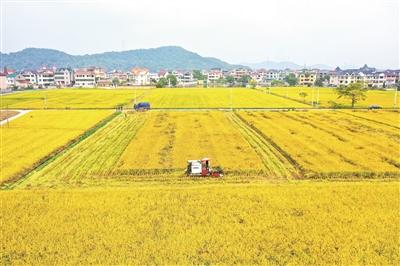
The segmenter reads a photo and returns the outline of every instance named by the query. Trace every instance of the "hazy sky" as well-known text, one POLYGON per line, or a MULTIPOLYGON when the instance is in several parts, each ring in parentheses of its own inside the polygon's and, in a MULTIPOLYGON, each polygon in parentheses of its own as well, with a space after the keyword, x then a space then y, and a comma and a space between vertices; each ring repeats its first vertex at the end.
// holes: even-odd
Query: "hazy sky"
POLYGON ((232 0, 158 0, 60 1, 27 1, 1 0, 1 51, 9 53, 29 47, 53 48, 73 54, 81 54, 155 47, 167 45, 177 45, 205 56, 213 56, 232 63, 269 61, 293 61, 297 63, 309 65, 319 63, 335 66, 352 65, 360 66, 365 63, 382 68, 399 68, 400 5, 398 0, 275 0, 271 1, 261 0, 236 1, 232 0))

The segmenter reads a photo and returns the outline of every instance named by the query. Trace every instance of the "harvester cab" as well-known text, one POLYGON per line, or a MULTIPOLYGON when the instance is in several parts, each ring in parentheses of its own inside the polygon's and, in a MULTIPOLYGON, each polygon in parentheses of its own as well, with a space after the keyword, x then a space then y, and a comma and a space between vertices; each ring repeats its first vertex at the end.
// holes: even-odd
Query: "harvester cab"
POLYGON ((186 173, 190 176, 200 176, 204 177, 208 176, 217 177, 221 177, 223 176, 223 172, 221 168, 213 169, 211 168, 210 159, 208 158, 203 158, 205 159, 197 160, 188 160, 187 169, 186 173))

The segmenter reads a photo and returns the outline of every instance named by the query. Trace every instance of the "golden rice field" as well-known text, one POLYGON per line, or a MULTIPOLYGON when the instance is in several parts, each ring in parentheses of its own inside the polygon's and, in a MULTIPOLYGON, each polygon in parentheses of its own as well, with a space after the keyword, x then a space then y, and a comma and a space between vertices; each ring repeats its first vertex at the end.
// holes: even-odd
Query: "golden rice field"
MULTIPOLYGON (((302 87, 283 87, 279 88, 270 88, 269 90, 271 93, 283 96, 299 101, 304 101, 310 105, 313 101, 317 102, 319 98, 319 105, 322 107, 332 107, 334 102, 342 106, 347 107, 351 107, 351 100, 343 98, 339 99, 335 89, 331 88, 302 87), (305 92, 308 95, 304 98, 299 95, 301 92, 305 92)), ((371 105, 378 105, 385 108, 394 108, 395 91, 368 90, 366 99, 358 102, 355 107, 363 107, 365 108, 371 105)), ((400 108, 400 95, 397 99, 397 108, 400 108)), ((260 89, 261 91, 266 89, 260 89)))
POLYGON ((105 127, 100 129, 86 140, 61 155, 42 169, 33 173, 23 182, 18 186, 29 187, 49 186, 54 187, 71 185, 75 186, 90 183, 119 180, 159 180, 174 181, 183 179, 190 180, 185 174, 187 160, 192 159, 211 158, 214 166, 222 166, 228 179, 239 176, 250 178, 256 177, 269 179, 280 178, 289 178, 297 174, 296 169, 278 152, 259 139, 252 140, 257 137, 248 132, 244 132, 231 121, 232 117, 231 113, 212 111, 204 112, 159 112, 137 113, 118 116, 105 127))
POLYGON ((36 109, 57 108, 61 109, 76 108, 114 108, 121 105, 130 105, 134 101, 135 97, 139 97, 146 93, 149 89, 79 89, 59 89, 39 90, 35 90, 15 93, 7 95, 1 95, 0 108, 13 108, 36 109))
MULTIPOLYGON (((144 265, 152 264, 173 265, 203 264, 280 265, 397 265, 400 260, 399 240, 400 236, 400 136, 399 113, 392 111, 311 110, 307 111, 190 111, 154 110, 147 112, 114 113, 110 110, 42 110, 30 112, 0 127, 1 150, 0 227, 0 264, 62 265, 75 264, 119 265, 123 264, 144 265), (214 166, 220 165, 226 174, 221 178, 189 177, 185 175, 186 160, 210 157, 214 166)), ((147 89, 138 97, 151 102, 152 107, 171 108, 209 108, 230 106, 230 89, 147 89)), ((132 103, 131 90, 127 90, 127 96, 110 94, 107 90, 69 90, 60 90, 60 98, 54 96, 52 103, 59 108, 66 105, 87 108, 132 103)), ((249 89, 232 89, 232 107, 285 107, 306 106, 295 101, 249 89)), ((17 106, 40 106, 40 100, 36 100, 7 99, 17 106)))
POLYGON ((400 133, 398 125, 390 122, 399 117, 399 113, 391 111, 380 111, 378 116, 370 120, 365 117, 372 117, 374 113, 345 111, 338 112, 310 111, 308 112, 241 112, 237 114, 248 122, 251 126, 259 130, 266 138, 270 139, 275 143, 302 168, 306 177, 324 176, 333 177, 341 177, 362 176, 366 177, 379 176, 400 176, 400 133), (376 122, 382 117, 386 117, 385 123, 376 122))
POLYGON ((0 229, 1 255, 2 264, 58 265, 75 264, 119 265, 123 264, 144 265, 186 265, 190 264, 249 265, 259 264, 268 265, 397 265, 400 259, 399 248, 399 182, 303 182, 293 182, 233 185, 151 186, 143 188, 136 187, 59 190, 16 190, 0 192, 2 225, 0 229))
POLYGON ((152 107, 157 108, 239 108, 282 108, 309 107, 305 104, 264 93, 257 90, 245 88, 165 88, 161 89, 154 89, 143 97, 143 100, 151 103, 152 107))
POLYGON ((31 169, 44 158, 71 142, 97 123, 113 113, 108 110, 86 111, 53 111, 47 110, 45 111, 32 111, 0 127, 1 132, 0 136, 1 140, 1 158, 0 162, 1 168, 0 184, 19 177, 31 169))
POLYGON ((234 112, 212 111, 152 111, 144 113, 131 113, 119 116, 73 148, 66 151, 42 168, 29 175, 18 187, 56 187, 89 185, 139 181, 164 181, 176 183, 193 180, 184 174, 187 160, 207 157, 212 159, 212 165, 223 167, 225 174, 223 180, 231 182, 261 180, 311 178, 365 178, 400 177, 400 137, 399 128, 391 122, 398 116, 398 112, 386 111, 356 111, 261 112, 247 111, 234 112))

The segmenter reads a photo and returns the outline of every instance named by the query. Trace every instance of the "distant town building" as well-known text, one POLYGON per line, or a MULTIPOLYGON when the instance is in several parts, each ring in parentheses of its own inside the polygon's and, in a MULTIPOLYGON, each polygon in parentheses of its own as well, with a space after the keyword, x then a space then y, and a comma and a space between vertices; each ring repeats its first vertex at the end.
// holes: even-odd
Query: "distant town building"
POLYGON ((92 71, 85 69, 77 69, 79 70, 75 70, 74 76, 75 82, 75 87, 92 87, 96 86, 96 79, 94 71, 92 71))
POLYGON ((35 71, 27 70, 25 72, 24 70, 21 74, 29 84, 34 85, 32 84, 37 84, 37 73, 35 71))
POLYGON ((317 74, 313 72, 310 72, 306 73, 299 73, 298 76, 298 84, 301 86, 312 86, 314 85, 317 78, 317 74))
POLYGON ((136 67, 131 70, 131 74, 130 78, 132 85, 139 86, 150 85, 150 75, 149 70, 145 68, 136 67))
POLYGON ((54 79, 54 74, 53 70, 49 69, 42 69, 37 72, 37 76, 36 77, 37 81, 37 85, 41 88, 45 88, 56 85, 55 84, 54 79))
POLYGON ((2 72, 0 72, 0 91, 4 91, 6 90, 8 86, 7 85, 7 74, 2 72))
POLYGON ((207 73, 207 83, 210 84, 214 84, 218 82, 218 81, 224 77, 221 69, 213 69, 207 73))
POLYGON ((55 85, 63 87, 64 86, 71 86, 73 85, 74 77, 73 70, 70 68, 57 68, 54 74, 54 77, 55 85))
POLYGON ((179 86, 188 87, 196 86, 197 85, 197 81, 195 81, 193 75, 192 71, 186 71, 182 73, 181 73, 179 81, 178 79, 178 84, 179 86))

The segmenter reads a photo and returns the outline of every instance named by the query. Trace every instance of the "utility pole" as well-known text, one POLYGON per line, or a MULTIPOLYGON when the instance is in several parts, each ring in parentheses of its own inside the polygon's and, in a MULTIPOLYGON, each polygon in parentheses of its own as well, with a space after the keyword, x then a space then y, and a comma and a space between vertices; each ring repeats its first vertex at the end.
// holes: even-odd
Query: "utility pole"
POLYGON ((44 109, 47 109, 47 92, 45 92, 44 103, 44 109))
POLYGON ((398 108, 397 107, 397 103, 398 93, 399 88, 396 87, 395 89, 394 102, 394 109, 398 108))
POLYGON ((320 93, 320 87, 318 87, 317 94, 317 107, 319 108, 320 93))
POLYGON ((314 105, 315 101, 315 93, 314 95, 315 88, 316 87, 312 86, 312 106, 315 107, 315 103, 314 105))
POLYGON ((233 98, 232 100, 233 97, 232 92, 233 94, 233 89, 231 85, 230 90, 230 99, 231 113, 233 110, 233 98))

